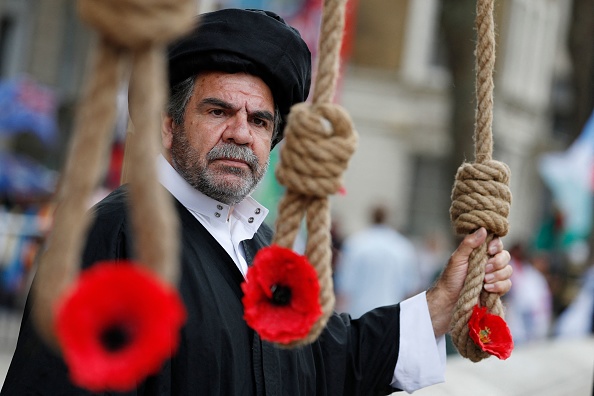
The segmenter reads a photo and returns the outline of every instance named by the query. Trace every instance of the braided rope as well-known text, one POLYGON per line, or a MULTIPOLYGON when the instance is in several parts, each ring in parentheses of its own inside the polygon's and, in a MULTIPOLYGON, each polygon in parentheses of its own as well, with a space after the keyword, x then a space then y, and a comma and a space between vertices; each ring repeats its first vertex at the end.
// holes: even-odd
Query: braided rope
POLYGON ((329 195, 335 194, 342 187, 342 175, 356 146, 357 138, 352 122, 347 112, 337 105, 330 103, 334 95, 339 70, 339 53, 343 32, 346 0, 326 0, 324 4, 319 46, 318 68, 312 104, 303 103, 292 106, 285 132, 285 142, 281 150, 281 162, 275 173, 279 182, 288 189, 279 204, 275 236, 272 243, 287 248, 292 248, 302 220, 305 216, 308 234, 305 254, 316 270, 320 287, 320 303, 322 307, 322 314, 305 338, 280 346, 289 348, 307 344, 315 341, 324 328, 334 308, 335 299, 332 282, 329 195))
POLYGON ((494 0, 477 0, 476 28, 478 36, 476 50, 476 90, 477 104, 474 137, 476 162, 472 164, 465 163, 458 169, 452 193, 452 205, 449 213, 457 234, 462 235, 472 232, 481 227, 485 227, 489 233, 485 242, 472 253, 469 259, 468 273, 450 324, 452 340, 461 355, 475 362, 491 356, 479 348, 470 338, 467 324, 474 305, 487 306, 489 313, 504 317, 503 307, 498 294, 486 292, 483 287, 485 272, 484 268, 489 257, 487 251, 488 243, 496 236, 505 236, 508 231, 507 217, 510 211, 511 195, 509 188, 510 169, 506 164, 492 160, 493 80, 493 72, 495 61, 495 39, 493 15, 494 0))
POLYGON ((166 88, 164 52, 164 45, 190 28, 193 21, 194 4, 190 1, 151 0, 79 0, 78 9, 82 19, 99 31, 100 35, 95 62, 78 111, 75 129, 58 193, 53 229, 41 258, 33 290, 34 297, 33 316, 39 332, 48 344, 58 350, 58 343, 54 329, 55 306, 59 298, 78 275, 84 239, 92 218, 87 212, 92 193, 99 184, 103 166, 107 163, 112 132, 116 113, 115 100, 119 83, 123 79, 127 57, 132 59, 130 89, 131 114, 138 114, 136 133, 131 142, 130 188, 132 219, 137 236, 137 249, 140 262, 169 284, 175 284, 178 276, 177 256, 177 224, 172 203, 157 181, 154 159, 159 151, 159 114, 163 107, 166 88))

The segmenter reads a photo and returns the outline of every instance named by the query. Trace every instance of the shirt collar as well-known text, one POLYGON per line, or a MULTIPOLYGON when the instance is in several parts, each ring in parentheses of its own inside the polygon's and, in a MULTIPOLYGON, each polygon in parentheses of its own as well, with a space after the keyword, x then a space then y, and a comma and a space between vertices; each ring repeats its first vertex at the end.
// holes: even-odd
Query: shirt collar
POLYGON ((228 205, 215 200, 205 195, 191 186, 171 165, 160 153, 157 160, 157 167, 160 183, 183 205, 189 210, 200 214, 208 218, 210 222, 220 222, 225 223, 227 219, 233 217, 244 224, 246 227, 255 231, 259 228, 268 214, 269 210, 260 204, 250 196, 246 197, 243 201, 233 206, 228 205))

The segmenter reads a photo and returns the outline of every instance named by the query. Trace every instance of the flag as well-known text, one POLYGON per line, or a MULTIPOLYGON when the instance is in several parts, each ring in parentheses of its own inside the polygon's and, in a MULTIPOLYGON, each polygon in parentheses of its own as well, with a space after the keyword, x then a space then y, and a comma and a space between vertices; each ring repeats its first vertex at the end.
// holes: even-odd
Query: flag
POLYGON ((592 230, 594 178, 594 112, 593 112, 580 135, 565 152, 548 153, 541 156, 538 165, 539 172, 544 182, 549 188, 563 219, 562 226, 562 247, 568 247, 577 242, 582 242, 588 239, 592 230))

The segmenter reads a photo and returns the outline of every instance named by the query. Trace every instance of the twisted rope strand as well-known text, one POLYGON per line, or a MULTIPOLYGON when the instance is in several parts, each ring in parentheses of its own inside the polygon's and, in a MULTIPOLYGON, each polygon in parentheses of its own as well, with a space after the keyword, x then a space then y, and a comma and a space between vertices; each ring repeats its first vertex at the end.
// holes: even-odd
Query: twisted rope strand
POLYGON ((129 183, 131 199, 135 204, 130 207, 137 245, 141 247, 138 251, 139 261, 169 284, 176 285, 179 275, 179 265, 170 265, 178 260, 178 222, 170 196, 158 181, 155 163, 155 159, 160 151, 160 114, 165 104, 166 63, 163 48, 155 48, 136 52, 133 61, 133 71, 130 83, 130 99, 131 113, 136 132, 131 136, 129 150, 129 183))
POLYGON ((474 137, 476 162, 472 164, 463 164, 458 170, 452 194, 452 203, 450 214, 456 232, 461 236, 484 226, 489 233, 485 242, 473 251, 469 259, 468 273, 450 323, 452 340, 461 355, 475 362, 490 356, 476 345, 469 336, 468 321, 475 305, 485 306, 491 314, 503 317, 504 313, 499 294, 489 293, 483 288, 486 263, 489 257, 487 250, 488 243, 496 236, 505 236, 508 231, 507 217, 510 211, 511 195, 509 188, 510 171, 508 166, 500 162, 492 160, 493 80, 493 72, 495 61, 495 40, 493 14, 494 0, 478 0, 476 11, 477 46, 476 51, 476 90, 477 104, 474 137))
POLYGON ((281 162, 275 173, 280 183, 288 188, 279 205, 279 211, 273 243, 286 248, 292 248, 301 223, 305 215, 308 234, 306 246, 306 255, 316 270, 320 287, 319 301, 322 307, 322 315, 312 327, 308 335, 302 339, 278 346, 289 348, 305 345, 315 341, 324 328, 334 308, 335 299, 331 274, 331 247, 329 201, 328 196, 337 192, 342 185, 342 175, 355 148, 357 139, 350 117, 343 109, 330 103, 333 99, 338 75, 340 47, 343 35, 346 0, 325 0, 324 5, 320 37, 317 76, 311 105, 299 104, 292 107, 285 131, 285 142, 281 150, 281 162))
POLYGON ((314 89, 312 101, 313 105, 324 103, 330 103, 333 99, 335 92, 338 75, 340 60, 340 50, 344 30, 345 18, 346 0, 326 0, 324 3, 318 48, 318 62, 316 82, 314 89))
POLYGON ((92 193, 99 184, 103 165, 107 162, 116 111, 115 104, 119 83, 123 76, 120 69, 126 55, 135 51, 132 89, 136 92, 130 106, 140 114, 138 135, 134 140, 135 148, 131 150, 135 162, 133 170, 135 180, 131 184, 131 195, 136 206, 132 213, 134 227, 139 237, 137 248, 143 260, 142 264, 152 270, 166 282, 174 283, 177 277, 176 224, 174 220, 172 202, 157 188, 154 160, 157 152, 159 114, 162 109, 165 86, 165 68, 161 53, 163 45, 190 28, 193 20, 193 6, 191 1, 146 0, 79 0, 77 4, 81 18, 99 30, 100 38, 97 50, 97 59, 88 83, 88 89, 81 102, 71 146, 61 181, 53 228, 40 262, 33 291, 35 302, 32 309, 36 326, 43 339, 53 348, 60 349, 53 326, 56 305, 66 289, 78 275, 83 242, 92 218, 87 211, 92 193))
POLYGON ((467 276, 459 299, 455 308, 451 323, 452 323, 451 337, 460 354, 465 357, 474 362, 478 361, 491 356, 477 347, 470 337, 467 324, 471 315, 473 307, 477 304, 478 298, 483 292, 484 267, 483 262, 485 256, 487 256, 487 249, 488 243, 493 239, 493 235, 488 235, 487 240, 472 252, 469 258, 469 267, 467 276))
POLYGON ((87 213, 90 197, 100 181, 102 169, 101 165, 107 161, 111 136, 111 127, 115 120, 116 110, 114 98, 117 94, 119 75, 119 51, 101 40, 98 45, 98 53, 95 59, 92 73, 86 91, 81 100, 76 123, 76 133, 73 137, 62 176, 57 198, 58 202, 54 215, 53 227, 40 260, 32 290, 35 302, 32 306, 33 317, 37 328, 43 339, 53 348, 59 349, 53 326, 54 305, 67 287, 77 276, 83 240, 92 219, 87 213))
POLYGON ((493 146, 492 138, 493 102, 493 92, 494 88, 493 73, 495 62, 495 37, 493 13, 494 4, 494 0, 477 0, 476 17, 477 40, 476 53, 476 91, 477 105, 475 117, 475 162, 482 163, 491 159, 493 146))
POLYGON ((303 214, 306 210, 308 202, 299 194, 295 193, 288 189, 280 201, 278 209, 279 213, 277 219, 275 233, 272 243, 287 248, 292 248, 300 227, 303 214), (283 219, 282 222, 278 219, 283 219))

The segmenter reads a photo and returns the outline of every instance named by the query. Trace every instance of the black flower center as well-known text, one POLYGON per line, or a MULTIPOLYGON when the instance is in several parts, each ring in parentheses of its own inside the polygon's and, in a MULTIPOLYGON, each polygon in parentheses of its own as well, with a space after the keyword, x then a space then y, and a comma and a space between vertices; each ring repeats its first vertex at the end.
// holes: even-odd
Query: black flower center
POLYGON ((117 324, 108 327, 103 330, 100 335, 100 340, 101 344, 105 347, 105 349, 111 352, 115 352, 122 349, 130 343, 131 339, 131 335, 129 331, 123 326, 121 324, 117 324))
POLYGON ((290 304, 292 293, 291 288, 287 286, 277 284, 271 285, 272 299, 272 304, 282 306, 290 304))

